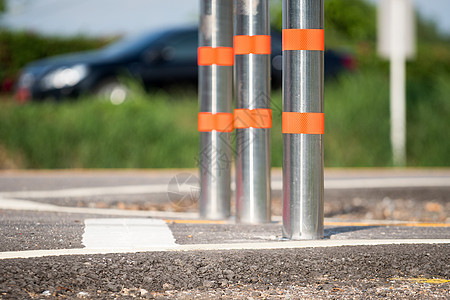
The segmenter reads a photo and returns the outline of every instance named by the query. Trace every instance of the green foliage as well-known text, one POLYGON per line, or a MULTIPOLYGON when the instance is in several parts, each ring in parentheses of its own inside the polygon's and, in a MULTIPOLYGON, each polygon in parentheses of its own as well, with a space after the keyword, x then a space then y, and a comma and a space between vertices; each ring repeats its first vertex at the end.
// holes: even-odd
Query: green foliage
MULTIPOLYGON (((325 149, 324 158, 326 167, 358 167, 391 166, 391 160, 389 134, 389 100, 388 79, 379 72, 366 72, 368 73, 347 74, 332 82, 327 82, 325 89, 325 130, 324 141, 325 149)), ((274 114, 274 125, 272 137, 272 164, 280 167, 282 163, 282 138, 280 134, 281 130, 281 114, 274 114)), ((278 100, 272 101, 281 103, 281 94, 274 94, 278 100)))
POLYGON ((141 168, 146 167, 159 168, 194 167, 197 154, 198 136, 196 130, 196 118, 197 106, 195 102, 189 101, 182 94, 176 101, 162 91, 146 99, 140 96, 119 106, 95 99, 57 104, 53 103, 31 104, 24 106, 3 103, 0 112, 0 148, 7 152, 7 156, 12 156, 17 161, 13 165, 25 168, 141 168))
MULTIPOLYGON (((372 47, 375 47, 376 37, 376 9, 375 5, 364 0, 324 0, 324 13, 325 43, 328 48, 339 48, 343 47, 350 48, 358 47, 361 43, 368 44, 372 47)), ((419 13, 417 19, 417 37, 421 43, 450 42, 450 36, 445 36, 438 32, 436 25, 431 21, 423 19, 419 13)), ((271 23, 273 27, 281 30, 282 26, 282 0, 271 0, 271 23)))
POLYGON ((408 89, 407 126, 407 156, 409 160, 409 164, 415 166, 450 166, 450 135, 447 130, 450 128, 450 97, 450 73, 443 74, 439 76, 434 76, 434 81, 430 87, 423 91, 416 87, 408 89))
MULTIPOLYGON (((92 98, 59 104, 50 103, 19 105, 0 100, 0 167, 41 168, 123 168, 173 168, 196 167, 198 152, 198 133, 196 129, 197 102, 195 92, 158 93, 146 94, 133 83, 133 100, 118 106, 92 98)), ((348 48, 355 54, 359 65, 359 72, 344 74, 336 80, 325 83, 325 96, 326 131, 324 137, 326 167, 380 167, 392 165, 389 135, 389 62, 380 59, 375 52, 375 7, 362 0, 325 0, 326 45, 330 48, 348 48)), ((445 129, 449 127, 450 103, 450 41, 438 34, 433 24, 418 19, 418 43, 417 58, 407 64, 407 158, 409 166, 450 166, 450 139, 445 129)), ((95 48, 108 42, 77 37, 73 39, 45 38, 24 32, 18 33, 0 32, 0 81, 7 76, 15 76, 20 67, 32 60, 55 54, 95 48)), ((272 166, 282 166, 281 92, 277 90, 272 93, 273 122, 272 133, 272 166)), ((272 23, 281 28, 281 0, 271 1, 272 23)))
POLYGON ((327 166, 334 167, 354 166, 359 167, 387 166, 391 165, 391 158, 389 134, 389 99, 388 78, 379 72, 367 72, 353 75, 349 74, 342 76, 339 80, 328 85, 325 91, 325 107, 326 123, 325 146, 325 158, 327 166))
MULTIPOLYGON (((0 102, 0 168, 9 166, 24 168, 190 168, 197 166, 198 150, 198 136, 196 118, 198 109, 195 92, 179 91, 175 93, 157 92, 149 95, 137 90, 133 94, 133 99, 119 106, 93 98, 59 104, 51 103, 17 105, 10 102, 0 102)), ((327 82, 325 90, 325 104, 326 126, 324 138, 326 167, 380 167, 392 165, 389 135, 389 105, 388 78, 385 73, 375 70, 345 75, 332 82, 327 82)), ((407 151, 408 166, 450 166, 450 140, 442 129, 449 127, 450 103, 447 98, 450 93, 450 75, 440 73, 431 87, 422 89, 418 86, 408 92, 407 129, 407 151)), ((272 166, 282 166, 281 91, 275 90, 272 97, 273 118, 272 137, 272 166)))
POLYGON ((281 32, 282 28, 282 0, 270 0, 269 5, 270 3, 270 12, 271 24, 272 28, 276 29, 281 32))
MULTIPOLYGON (((376 15, 376 11, 373 5, 361 0, 325 0, 324 5, 324 20, 326 32, 326 45, 330 46, 346 44, 351 41, 375 41, 376 25, 375 21, 376 15)), ((282 26, 282 8, 281 1, 271 1, 271 19, 273 27, 281 30, 282 26)))
POLYGON ((85 37, 73 37, 69 38, 57 37, 46 37, 27 32, 15 32, 5 31, 0 29, 0 83, 7 78, 13 79, 17 77, 19 70, 26 64, 34 60, 64 53, 87 50, 101 47, 111 41, 108 39, 93 39, 85 37))
POLYGON ((376 11, 373 5, 361 0, 348 0, 344 1, 338 0, 327 0, 324 2, 325 20, 325 27, 328 36, 327 45, 331 46, 338 44, 347 43, 353 41, 370 41, 374 42, 376 38, 376 11))

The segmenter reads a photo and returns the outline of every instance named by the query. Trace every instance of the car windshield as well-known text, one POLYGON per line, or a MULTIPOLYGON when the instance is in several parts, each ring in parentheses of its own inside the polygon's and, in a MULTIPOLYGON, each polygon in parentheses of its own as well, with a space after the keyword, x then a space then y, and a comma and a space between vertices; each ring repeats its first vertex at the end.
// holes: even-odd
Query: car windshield
POLYGON ((139 51, 145 48, 154 41, 165 33, 159 32, 157 33, 147 34, 141 35, 135 36, 137 35, 129 36, 125 37, 118 41, 104 48, 103 50, 106 55, 113 56, 122 55, 128 53, 134 53, 135 51, 139 51))

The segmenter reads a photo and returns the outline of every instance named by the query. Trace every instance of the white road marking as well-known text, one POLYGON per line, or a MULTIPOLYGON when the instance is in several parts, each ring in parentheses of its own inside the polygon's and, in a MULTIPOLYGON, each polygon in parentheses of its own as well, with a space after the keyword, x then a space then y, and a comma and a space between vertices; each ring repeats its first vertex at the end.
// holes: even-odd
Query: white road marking
POLYGON ((370 178, 348 179, 331 179, 325 180, 325 189, 353 189, 376 188, 395 188, 418 187, 450 187, 450 177, 387 177, 385 178, 370 178))
MULTIPOLYGON (((387 188, 425 187, 450 187, 450 177, 439 177, 395 177, 373 178, 351 178, 341 179, 343 178, 335 179, 324 179, 324 189, 354 189, 387 188)), ((281 191, 283 186, 282 180, 276 180, 272 179, 271 184, 271 190, 281 191)), ((233 181, 231 185, 232 190, 236 189, 233 181)))
MULTIPOLYGON (((153 185, 129 185, 125 186, 103 187, 78 188, 57 190, 35 191, 28 191, 8 192, 0 193, 0 197, 11 198, 54 198, 77 197, 87 197, 103 195, 114 195, 127 194, 125 195, 156 193, 167 193, 168 189, 168 184, 155 184, 153 185)), ((191 192, 186 187, 186 191, 182 190, 180 192, 191 192)))
POLYGON ((29 211, 50 212, 69 213, 86 214, 92 214, 114 216, 148 217, 170 219, 193 219, 198 218, 198 213, 180 212, 156 211, 130 210, 108 209, 78 207, 67 207, 25 200, 11 199, 0 198, 0 209, 11 210, 22 210, 29 211))
POLYGON ((36 258, 52 256, 73 255, 117 254, 129 253, 148 252, 173 251, 204 251, 227 250, 251 250, 288 249, 311 248, 351 246, 395 245, 410 244, 450 244, 450 239, 403 239, 391 240, 393 239, 379 240, 375 239, 373 240, 319 240, 297 241, 279 241, 273 242, 251 243, 219 244, 204 244, 182 245, 169 247, 151 248, 141 248, 127 249, 121 248, 91 249, 87 248, 79 249, 34 250, 26 251, 20 251, 0 252, 0 259, 36 258))
MULTIPOLYGON (((89 197, 103 195, 119 195, 148 194, 167 193, 168 188, 168 184, 157 184, 153 185, 140 185, 105 187, 80 188, 56 190, 38 191, 26 191, 8 192, 0 193, 0 209, 55 212, 70 213, 93 214, 119 216, 152 217, 181 219, 198 218, 198 213, 183 213, 156 211, 145 211, 91 208, 75 207, 66 207, 23 200, 12 199, 15 198, 24 198, 28 199, 51 198, 82 197, 89 197)), ((407 177, 340 179, 325 179, 325 189, 344 189, 400 187, 450 187, 450 177, 442 177, 407 177)), ((282 190, 282 181, 278 180, 272 180, 272 190, 282 190)), ((183 184, 180 191, 182 193, 191 193, 191 187, 183 184)))
MULTIPOLYGON (((153 185, 132 185, 108 187, 101 187, 79 188, 57 190, 35 191, 28 191, 6 192, 0 193, 0 197, 7 198, 24 198, 28 199, 47 198, 85 197, 104 195, 124 195, 168 193, 168 184, 155 184, 153 185)), ((386 178, 368 178, 334 179, 325 179, 325 189, 350 189, 373 188, 431 187, 450 187, 450 177, 388 177, 386 178)), ((272 180, 271 186, 273 190, 282 190, 282 180, 272 180)), ((187 185, 180 185, 180 193, 191 193, 191 186, 187 185)), ((231 188, 234 190, 234 183, 231 188)))
MULTIPOLYGON (((132 217, 159 218, 167 220, 198 220, 199 216, 198 213, 182 212, 156 211, 127 210, 111 209, 93 208, 67 207, 48 204, 25 200, 0 198, 0 209, 11 210, 33 211, 44 212, 73 213, 89 215, 102 215, 109 216, 132 217)), ((384 220, 365 220, 362 222, 350 222, 352 226, 356 226, 360 223, 366 226, 403 226, 406 224, 414 224, 414 222, 408 221, 384 220)), ((340 223, 338 224, 347 223, 339 219, 325 218, 325 223, 340 223)), ((271 220, 274 222, 282 222, 282 216, 272 215, 271 220)), ((235 224, 234 216, 229 219, 224 221, 224 223, 228 223, 235 224)), ((423 223, 417 222, 417 226, 420 227, 423 223)), ((337 226, 332 224, 329 226, 337 226)))
POLYGON ((148 248, 157 248, 172 247, 176 246, 175 239, 166 222, 160 219, 133 219, 129 218, 125 219, 85 219, 85 230, 82 239, 82 244, 88 249, 125 249, 148 248))

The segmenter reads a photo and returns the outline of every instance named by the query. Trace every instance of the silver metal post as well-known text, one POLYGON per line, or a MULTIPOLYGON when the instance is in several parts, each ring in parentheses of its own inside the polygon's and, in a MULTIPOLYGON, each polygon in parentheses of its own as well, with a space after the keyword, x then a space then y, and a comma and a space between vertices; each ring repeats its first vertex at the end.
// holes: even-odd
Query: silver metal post
POLYGON ((269 119, 268 113, 270 108, 270 37, 269 0, 235 0, 235 38, 234 42, 235 52, 235 82, 236 98, 235 125, 237 120, 245 124, 240 128, 236 128, 236 216, 238 222, 249 223, 269 223, 271 219, 270 170, 270 128, 260 124, 250 124, 254 122, 258 123, 259 118, 269 119), (267 42, 269 54, 263 49, 258 49, 257 45, 261 40, 267 42), (242 52, 238 50, 242 46, 247 49, 242 52), (244 115, 236 115, 239 109, 244 115), (242 36, 244 41, 237 39, 242 36))
MULTIPOLYGON (((213 58, 210 63, 200 65, 200 47, 222 50, 228 50, 232 62, 233 32, 233 2, 229 0, 201 0, 201 10, 199 34, 199 107, 200 113, 205 112, 214 115, 218 113, 230 113, 229 126, 232 126, 232 82, 233 66, 228 64, 222 64, 215 61, 219 56, 223 58, 224 54, 214 55, 208 55, 208 59, 213 58)), ((200 217, 210 219, 223 219, 230 216, 230 192, 232 149, 230 138, 231 132, 216 129, 200 132, 200 142, 199 165, 201 190, 199 203, 200 217)), ((224 56, 229 56, 227 51, 224 56)))
MULTIPOLYGON (((324 192, 323 163, 323 134, 284 133, 283 162, 283 237, 291 239, 314 239, 323 238, 324 232, 323 218, 324 192)), ((283 48, 283 127, 285 126, 284 117, 286 112, 307 113, 323 113, 323 73, 324 61, 323 51, 313 50, 287 50, 283 48)), ((286 37, 286 29, 323 29, 323 0, 283 0, 283 47, 286 37)))

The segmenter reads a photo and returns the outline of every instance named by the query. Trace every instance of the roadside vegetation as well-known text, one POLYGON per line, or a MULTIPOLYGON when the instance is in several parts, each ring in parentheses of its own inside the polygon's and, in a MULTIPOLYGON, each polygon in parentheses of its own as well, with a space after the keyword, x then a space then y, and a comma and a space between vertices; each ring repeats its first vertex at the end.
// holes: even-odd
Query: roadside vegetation
POLYGON ((68 37, 51 37, 43 36, 30 32, 9 32, 0 28, 0 79, 1 87, 0 91, 5 92, 10 92, 14 83, 17 79, 21 68, 28 63, 34 60, 66 53, 82 51, 95 49, 104 46, 116 38, 94 39, 82 36, 68 37))
MULTIPOLYGON (((136 89, 131 100, 117 106, 105 101, 91 98, 59 104, 51 103, 32 103, 21 106, 8 101, 0 102, 0 166, 4 168, 177 168, 196 167, 198 154, 197 105, 195 90, 166 92, 162 91, 146 94, 136 89)), ((355 74, 347 74, 326 85, 325 94, 326 104, 325 167, 376 167, 392 165, 389 138, 389 101, 388 79, 382 72, 359 72, 355 74)), ((449 127, 450 103, 450 76, 440 75, 428 91, 409 92, 408 121, 408 166, 450 166, 450 139, 445 129, 449 127), (424 94, 427 101, 421 101, 424 94)), ((274 115, 272 134, 272 166, 282 166, 281 104, 281 91, 273 91, 272 104, 274 115)))
MULTIPOLYGON (((4 93, 0 97, 0 168, 177 168, 196 167, 198 154, 197 107, 196 89, 182 87, 144 93, 135 82, 131 87, 132 93, 129 101, 117 106, 105 101, 91 97, 60 103, 48 102, 19 105, 14 102, 11 95, 4 93)), ((375 8, 361 0, 326 0, 326 45, 330 48, 349 52, 357 58, 358 68, 353 72, 344 73, 325 84, 325 112, 326 116, 325 149, 325 167, 375 167, 392 166, 389 131, 389 64, 376 56, 375 33, 375 8)), ((431 23, 420 20, 418 26, 418 41, 417 58, 407 64, 407 165, 412 167, 433 166, 450 166, 450 137, 447 129, 450 125, 450 38, 439 34, 431 23)), ((41 39, 44 45, 31 47, 25 33, 11 33, 1 32, 0 37, 0 78, 5 89, 5 79, 14 79, 19 68, 29 61, 49 54, 46 49, 59 48, 61 52, 86 49, 105 44, 106 40, 88 42, 86 38, 76 37, 79 48, 68 46, 59 37, 57 46, 51 47, 56 38, 41 39)), ((272 165, 279 168, 282 164, 281 103, 281 90, 275 90, 272 94, 273 121, 272 138, 272 165)), ((274 27, 281 25, 280 8, 274 5, 272 13, 274 27)))

